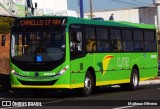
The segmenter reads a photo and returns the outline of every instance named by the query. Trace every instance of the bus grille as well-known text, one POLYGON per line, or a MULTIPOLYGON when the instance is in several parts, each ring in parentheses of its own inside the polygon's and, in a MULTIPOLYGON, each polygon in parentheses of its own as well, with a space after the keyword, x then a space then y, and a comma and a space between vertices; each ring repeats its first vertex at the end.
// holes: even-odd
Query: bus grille
POLYGON ((37 85, 54 85, 57 80, 49 81, 29 81, 17 80, 23 85, 34 85, 32 86, 37 85))

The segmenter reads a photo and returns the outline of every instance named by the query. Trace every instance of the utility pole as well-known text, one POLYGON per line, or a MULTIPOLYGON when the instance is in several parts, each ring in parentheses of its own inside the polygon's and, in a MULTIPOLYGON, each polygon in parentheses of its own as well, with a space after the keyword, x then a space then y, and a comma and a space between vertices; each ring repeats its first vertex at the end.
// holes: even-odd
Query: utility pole
POLYGON ((154 5, 157 7, 157 25, 159 31, 160 29, 160 0, 153 0, 154 5))
POLYGON ((92 7, 92 0, 90 0, 90 12, 91 20, 93 16, 92 7))
MULTIPOLYGON (((157 7, 157 23, 158 37, 158 46, 160 45, 159 41, 160 43, 160 0, 153 0, 154 5, 157 7)), ((158 55, 160 53, 160 49, 158 48, 158 55)), ((159 56, 159 55, 158 56, 158 61, 160 57, 159 56)))
POLYGON ((84 13, 83 4, 83 0, 79 0, 80 6, 80 18, 84 18, 84 13))

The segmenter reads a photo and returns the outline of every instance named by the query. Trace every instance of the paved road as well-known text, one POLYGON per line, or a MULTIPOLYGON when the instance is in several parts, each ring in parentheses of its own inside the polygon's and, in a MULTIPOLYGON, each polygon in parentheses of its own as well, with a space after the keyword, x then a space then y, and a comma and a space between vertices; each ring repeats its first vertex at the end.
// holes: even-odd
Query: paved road
MULTIPOLYGON (((3 100, 9 101, 10 100, 18 102, 19 101, 26 103, 24 102, 33 102, 31 101, 37 102, 41 102, 42 107, 41 108, 46 108, 46 107, 47 106, 52 106, 47 108, 54 108, 55 107, 61 109, 73 109, 77 108, 82 109, 82 108, 97 109, 114 109, 126 109, 124 108, 133 109, 143 109, 160 108, 160 107, 154 106, 133 106, 137 103, 138 105, 142 105, 142 103, 148 105, 156 105, 156 104, 160 106, 160 86, 159 82, 153 82, 153 81, 149 83, 148 82, 142 83, 137 91, 124 91, 120 89, 121 88, 116 86, 112 87, 103 87, 99 88, 97 92, 93 95, 89 97, 80 97, 78 92, 77 90, 65 91, 61 91, 47 90, 46 94, 44 94, 44 96, 39 97, 35 97, 35 96, 32 92, 32 90, 17 90, 14 94, 10 94, 4 91, 1 91, 0 95, 0 99, 3 100), (133 104, 131 105, 127 104, 129 103, 133 104), (139 100, 143 100, 144 101, 139 101, 139 100)), ((5 107, 8 108, 16 108, 14 107, 5 107)), ((29 107, 31 108, 35 108, 36 107, 29 107)), ((25 108, 29 108, 27 107, 22 107, 25 108)), ((39 109, 39 107, 36 108, 38 109, 39 109)))

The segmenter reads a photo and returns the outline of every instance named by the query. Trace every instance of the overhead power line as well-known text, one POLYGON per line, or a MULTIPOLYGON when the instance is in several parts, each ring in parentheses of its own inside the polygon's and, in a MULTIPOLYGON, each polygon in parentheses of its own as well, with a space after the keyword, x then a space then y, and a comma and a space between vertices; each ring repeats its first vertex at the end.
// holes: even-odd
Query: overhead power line
POLYGON ((153 5, 148 3, 147 3, 135 0, 131 0, 133 1, 141 4, 149 5, 153 5))
POLYGON ((111 1, 117 2, 123 4, 125 4, 133 6, 140 6, 140 7, 144 5, 140 5, 132 3, 119 0, 113 0, 111 1))

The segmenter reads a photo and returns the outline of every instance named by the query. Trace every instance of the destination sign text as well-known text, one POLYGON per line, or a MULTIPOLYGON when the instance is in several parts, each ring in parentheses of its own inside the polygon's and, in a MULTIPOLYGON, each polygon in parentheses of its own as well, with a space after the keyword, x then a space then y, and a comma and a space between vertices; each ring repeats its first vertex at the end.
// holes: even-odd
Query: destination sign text
POLYGON ((63 21, 62 19, 21 19, 19 22, 19 26, 24 26, 22 27, 27 26, 25 27, 30 26, 61 26, 63 21))

